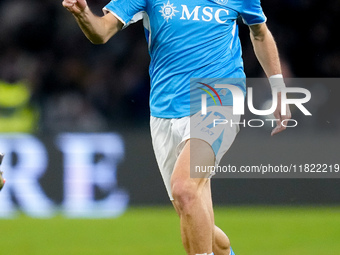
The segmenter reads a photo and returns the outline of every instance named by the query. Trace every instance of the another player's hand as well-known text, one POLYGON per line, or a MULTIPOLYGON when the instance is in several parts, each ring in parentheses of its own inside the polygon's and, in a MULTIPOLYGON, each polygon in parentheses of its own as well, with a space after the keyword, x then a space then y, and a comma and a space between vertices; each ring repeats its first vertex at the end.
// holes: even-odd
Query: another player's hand
POLYGON ((87 6, 87 4, 86 0, 63 0, 62 5, 69 11, 73 14, 77 15, 83 13, 87 6))
MULTIPOLYGON (((4 180, 2 175, 3 173, 4 172, 0 171, 0 192, 3 187, 6 181, 5 178, 4 180)), ((3 161, 4 154, 0 153, 0 166, 2 163, 2 159, 3 161)))
POLYGON ((282 121, 284 124, 287 124, 287 122, 284 122, 283 121, 289 119, 291 119, 291 112, 289 106, 290 105, 286 105, 286 115, 282 115, 281 102, 281 93, 280 91, 277 95, 278 99, 278 102, 276 110, 274 111, 274 115, 277 120, 276 123, 277 124, 276 127, 272 130, 271 134, 272 136, 285 130, 286 128, 286 127, 282 125, 282 121))
POLYGON ((3 179, 2 173, 0 170, 0 192, 3 187, 6 181, 7 180, 3 179))

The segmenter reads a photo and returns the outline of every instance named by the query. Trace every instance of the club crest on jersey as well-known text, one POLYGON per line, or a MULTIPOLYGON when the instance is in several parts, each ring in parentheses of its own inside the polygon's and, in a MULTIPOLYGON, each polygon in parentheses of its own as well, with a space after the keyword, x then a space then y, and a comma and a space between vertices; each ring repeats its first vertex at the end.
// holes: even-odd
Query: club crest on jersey
POLYGON ((228 2, 228 0, 214 0, 215 2, 221 5, 226 5, 228 2))
POLYGON ((169 19, 172 19, 173 16, 175 16, 175 13, 180 11, 178 11, 175 9, 177 8, 172 5, 174 4, 170 4, 169 0, 168 0, 167 4, 164 4, 163 2, 163 6, 162 6, 160 11, 159 11, 167 22, 168 22, 169 19))

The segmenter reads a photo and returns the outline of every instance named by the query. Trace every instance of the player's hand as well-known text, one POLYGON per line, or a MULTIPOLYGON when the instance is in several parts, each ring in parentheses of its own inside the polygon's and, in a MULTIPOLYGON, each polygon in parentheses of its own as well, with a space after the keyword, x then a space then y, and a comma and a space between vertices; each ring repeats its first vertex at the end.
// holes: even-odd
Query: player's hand
POLYGON ((286 124, 288 123, 285 121, 284 123, 283 121, 288 119, 291 119, 291 112, 289 106, 290 105, 286 105, 286 115, 282 115, 281 102, 281 93, 280 91, 277 95, 278 98, 278 102, 276 110, 274 111, 274 115, 277 120, 276 123, 277 124, 275 128, 272 130, 271 134, 272 136, 281 132, 285 130, 286 128, 286 127, 282 125, 282 121, 285 125, 286 124))
POLYGON ((63 6, 69 11, 73 14, 78 15, 82 13, 83 13, 87 6, 87 4, 86 0, 64 0, 62 3, 63 6))

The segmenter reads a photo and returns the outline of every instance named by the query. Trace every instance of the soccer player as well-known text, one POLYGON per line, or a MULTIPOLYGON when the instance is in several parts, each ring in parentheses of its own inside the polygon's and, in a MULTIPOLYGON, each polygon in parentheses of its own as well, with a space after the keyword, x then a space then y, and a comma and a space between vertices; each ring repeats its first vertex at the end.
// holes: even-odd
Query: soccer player
MULTIPOLYGON (((231 145, 238 131, 237 126, 220 125, 200 134, 207 116, 199 112, 193 115, 190 111, 190 78, 244 78, 243 63, 236 19, 240 16, 250 29, 250 35, 256 55, 270 81, 272 87, 279 90, 284 87, 277 48, 274 40, 266 25, 266 18, 261 7, 260 0, 137 0, 113 0, 104 7, 104 16, 99 17, 92 13, 85 0, 63 0, 63 6, 72 13, 83 32, 92 43, 99 44, 105 43, 120 30, 139 20, 143 20, 148 48, 151 58, 150 69, 151 87, 150 100, 151 118, 150 122, 153 145, 158 165, 169 196, 180 219, 182 241, 187 254, 224 255, 234 254, 230 246, 230 242, 225 233, 214 224, 214 220, 209 173, 198 178, 190 178, 190 172, 193 166, 211 166, 217 164, 231 145), (197 123, 198 129, 194 136, 190 130, 190 122, 197 123), (215 134, 210 137, 205 134, 215 134)), ((208 108, 209 113, 231 117, 236 123, 239 116, 232 116, 229 98, 221 96, 222 109, 217 110, 214 106, 208 108)), ((280 122, 291 117, 288 106, 286 116, 281 115, 280 94, 278 92, 278 105, 274 114, 277 119, 277 125, 272 132, 272 136, 286 129, 280 122)), ((238 87, 245 91, 245 83, 238 83, 238 87)))

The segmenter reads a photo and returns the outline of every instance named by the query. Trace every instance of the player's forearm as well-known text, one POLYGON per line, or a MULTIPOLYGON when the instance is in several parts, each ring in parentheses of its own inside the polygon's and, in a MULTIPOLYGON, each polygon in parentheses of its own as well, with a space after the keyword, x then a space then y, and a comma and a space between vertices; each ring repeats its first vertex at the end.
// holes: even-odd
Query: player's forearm
POLYGON ((282 74, 281 68, 278 51, 276 45, 275 41, 271 33, 267 28, 265 24, 264 24, 259 27, 255 27, 251 28, 250 36, 252 41, 255 53, 263 69, 268 77, 278 74, 282 74))
POLYGON ((97 44, 102 44, 107 42, 114 34, 118 32, 119 28, 117 27, 111 25, 113 24, 108 24, 108 20, 103 17, 96 16, 87 6, 84 11, 78 14, 73 14, 79 26, 85 35, 92 43, 97 44))

